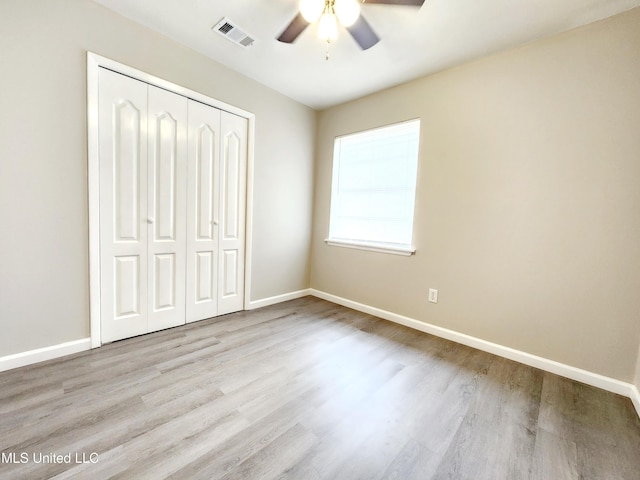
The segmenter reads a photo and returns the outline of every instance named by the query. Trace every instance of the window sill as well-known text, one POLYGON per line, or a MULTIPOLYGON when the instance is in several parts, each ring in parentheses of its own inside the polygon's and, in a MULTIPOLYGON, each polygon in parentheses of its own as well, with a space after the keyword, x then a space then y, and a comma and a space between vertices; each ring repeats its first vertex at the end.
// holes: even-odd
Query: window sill
POLYGON ((405 256, 412 256, 415 252, 415 248, 390 246, 385 245, 354 242, 343 240, 329 239, 325 239, 325 243, 331 246, 333 246, 363 250, 405 256))

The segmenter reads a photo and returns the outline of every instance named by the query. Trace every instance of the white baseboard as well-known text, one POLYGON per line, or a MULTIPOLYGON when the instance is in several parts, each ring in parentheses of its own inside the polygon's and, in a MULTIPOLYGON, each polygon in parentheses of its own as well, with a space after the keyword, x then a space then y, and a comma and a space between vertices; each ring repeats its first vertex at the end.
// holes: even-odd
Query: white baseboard
POLYGON ((10 355, 0 357, 0 372, 57 358, 91 349, 91 338, 86 338, 79 340, 73 341, 51 346, 10 355))
POLYGON ((631 387, 631 393, 630 397, 638 415, 640 418, 640 392, 637 386, 633 385, 631 387))
POLYGON ((310 289, 305 289, 303 290, 295 291, 284 294, 253 301, 250 302, 246 309, 251 310, 287 301, 299 298, 310 295, 310 289))
POLYGON ((631 398, 640 416, 640 396, 634 385, 608 377, 514 349, 431 324, 366 305, 311 288, 310 294, 317 297, 415 329, 427 333, 459 343, 555 374, 631 398), (634 388, 636 397, 634 398, 632 391, 634 388))

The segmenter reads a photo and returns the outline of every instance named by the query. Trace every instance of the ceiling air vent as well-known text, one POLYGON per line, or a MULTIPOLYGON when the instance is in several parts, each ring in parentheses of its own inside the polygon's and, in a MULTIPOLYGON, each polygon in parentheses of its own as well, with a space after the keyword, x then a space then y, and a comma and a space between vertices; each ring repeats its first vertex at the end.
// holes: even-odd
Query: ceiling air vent
POLYGON ((254 43, 254 39, 247 34, 235 25, 228 19, 224 17, 211 29, 238 45, 245 48, 250 46, 254 43))

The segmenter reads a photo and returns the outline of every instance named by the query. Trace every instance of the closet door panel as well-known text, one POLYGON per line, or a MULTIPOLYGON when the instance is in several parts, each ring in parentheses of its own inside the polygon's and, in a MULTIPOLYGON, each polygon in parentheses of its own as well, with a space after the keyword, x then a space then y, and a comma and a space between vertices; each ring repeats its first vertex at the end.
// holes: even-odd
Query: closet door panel
POLYGON ((222 279, 223 277, 222 286, 223 290, 220 292, 222 298, 228 298, 239 294, 239 284, 237 275, 238 271, 238 264, 239 262, 237 249, 227 249, 223 251, 223 266, 222 279))
POLYGON ((248 125, 247 119, 225 112, 221 112, 221 206, 220 210, 222 217, 221 221, 222 229, 220 237, 220 258, 223 266, 220 270, 219 277, 220 286, 218 290, 218 314, 224 314, 242 310, 244 305, 245 218, 246 202, 246 176, 248 125))
POLYGON ((187 220, 186 317, 188 323, 218 315, 218 303, 219 225, 220 170, 219 161, 220 111, 209 106, 190 100, 188 104, 189 111, 188 132, 188 176, 187 220))
POLYGON ((148 145, 148 213, 147 224, 149 243, 149 260, 148 265, 149 287, 149 332, 180 325, 185 323, 186 214, 187 129, 187 98, 153 86, 148 86, 148 120, 149 124, 148 145))
POLYGON ((140 314, 139 302, 140 298, 140 255, 135 255, 131 256, 118 256, 114 258, 114 277, 113 281, 114 285, 114 318, 116 321, 140 314))
POLYGON ((239 218, 240 212, 238 204, 240 200, 239 195, 240 186, 239 183, 240 178, 239 173, 242 151, 240 139, 235 131, 229 131, 224 139, 224 153, 223 157, 224 161, 224 179, 222 187, 223 207, 223 215, 224 219, 223 230, 223 238, 226 240, 234 240, 239 238, 239 218))
POLYGON ((195 252, 196 260, 196 269, 194 298, 196 303, 209 302, 215 303, 216 296, 214 291, 216 283, 214 274, 215 270, 215 259, 214 252, 211 251, 195 252))
POLYGON ((147 85, 143 83, 101 68, 99 75, 99 145, 100 167, 100 219, 101 335, 103 343, 147 333, 147 232, 146 228, 147 188, 146 180, 147 172, 147 85))
MULTIPOLYGON (((177 288, 176 281, 176 254, 168 253, 170 254, 158 254, 154 255, 154 269, 152 278, 155 279, 153 301, 154 301, 153 310, 157 312, 176 308, 176 292, 177 288)), ((184 321, 180 321, 178 324, 184 323, 184 321)))

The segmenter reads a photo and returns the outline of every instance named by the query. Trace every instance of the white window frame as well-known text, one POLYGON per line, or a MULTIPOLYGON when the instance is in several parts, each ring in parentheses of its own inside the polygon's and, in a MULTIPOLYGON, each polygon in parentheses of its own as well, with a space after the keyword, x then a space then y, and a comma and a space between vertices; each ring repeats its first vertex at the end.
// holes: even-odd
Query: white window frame
POLYGON ((329 245, 385 253, 409 256, 415 253, 413 242, 415 219, 415 197, 417 186, 419 155, 420 118, 395 123, 359 132, 336 137, 334 141, 334 157, 333 162, 331 204, 329 223, 329 236, 324 241, 329 245), (392 243, 373 240, 342 238, 333 236, 332 227, 335 218, 339 193, 339 183, 341 164, 342 143, 343 139, 353 139, 358 136, 370 136, 378 131, 390 130, 395 127, 406 126, 410 123, 417 124, 418 136, 416 148, 415 167, 415 182, 413 186, 413 195, 411 209, 411 238, 408 244, 392 243))

